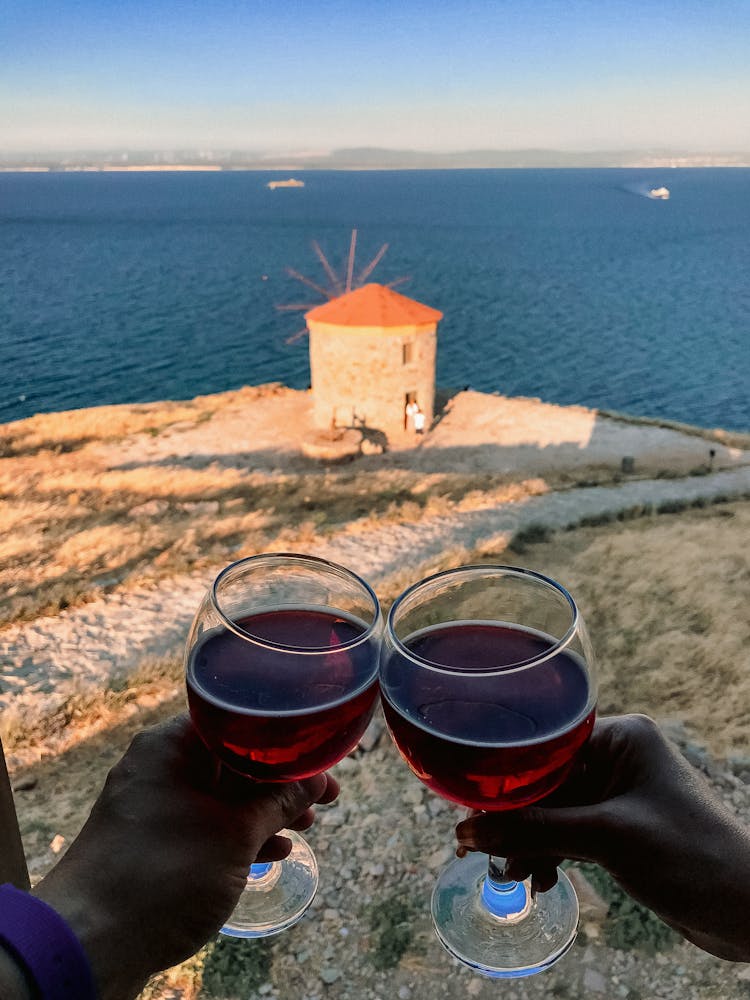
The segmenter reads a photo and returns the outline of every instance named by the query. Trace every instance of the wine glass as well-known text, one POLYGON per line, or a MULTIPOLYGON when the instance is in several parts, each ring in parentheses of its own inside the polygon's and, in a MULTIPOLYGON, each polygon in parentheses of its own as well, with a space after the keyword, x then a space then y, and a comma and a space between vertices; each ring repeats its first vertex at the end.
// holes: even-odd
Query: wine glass
MULTIPOLYGON (((372 715, 377 697, 377 670, 382 628, 378 599, 367 583, 343 567, 312 556, 280 553, 248 557, 226 567, 210 586, 192 623, 186 646, 185 661, 188 701, 193 724, 206 746, 222 765, 256 782, 287 782, 309 777, 334 765, 357 745, 372 715)), ((284 831, 294 846, 285 861, 251 865, 243 895, 221 933, 242 938, 264 937, 280 932, 298 921, 313 900, 318 884, 317 860, 306 841, 293 831, 284 831)))
MULTIPOLYGON (((561 785, 594 725, 596 696, 591 647, 579 612, 569 593, 555 581, 526 569, 494 565, 466 566, 434 575, 405 591, 394 603, 387 619, 380 673, 381 693, 386 721, 397 748, 419 779, 442 797, 476 810, 493 811, 516 809, 537 801, 561 785)), ((542 971, 563 956, 575 939, 579 904, 569 879, 560 871, 556 887, 540 895, 532 892, 530 881, 516 882, 504 875, 505 859, 474 853, 451 862, 438 878, 432 897, 432 916, 441 944, 461 962, 490 977, 520 977, 542 971)))

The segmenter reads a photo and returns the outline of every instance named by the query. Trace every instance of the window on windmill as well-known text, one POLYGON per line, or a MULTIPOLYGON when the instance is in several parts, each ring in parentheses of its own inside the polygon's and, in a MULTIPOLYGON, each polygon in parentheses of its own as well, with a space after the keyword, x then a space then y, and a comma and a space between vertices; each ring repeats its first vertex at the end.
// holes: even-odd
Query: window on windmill
POLYGON ((404 342, 402 349, 402 356, 404 365, 411 363, 413 359, 413 343, 409 342, 404 342))

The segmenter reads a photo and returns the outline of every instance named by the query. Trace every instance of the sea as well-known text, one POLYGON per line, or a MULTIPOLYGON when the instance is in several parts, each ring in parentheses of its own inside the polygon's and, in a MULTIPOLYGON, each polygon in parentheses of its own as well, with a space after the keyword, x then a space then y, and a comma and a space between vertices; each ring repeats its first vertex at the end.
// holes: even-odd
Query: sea
POLYGON ((269 190, 267 182, 287 175, 257 172, 63 173, 0 173, 0 423, 37 413, 114 403, 180 399, 273 381, 304 389, 311 382, 303 310, 321 302, 346 280, 353 230, 357 233, 351 281, 356 284, 385 244, 388 246, 366 280, 378 281, 445 313, 438 329, 437 385, 583 405, 711 427, 750 430, 750 169, 662 169, 305 171, 304 187, 269 190), (653 200, 648 191, 664 184, 670 200, 653 200))

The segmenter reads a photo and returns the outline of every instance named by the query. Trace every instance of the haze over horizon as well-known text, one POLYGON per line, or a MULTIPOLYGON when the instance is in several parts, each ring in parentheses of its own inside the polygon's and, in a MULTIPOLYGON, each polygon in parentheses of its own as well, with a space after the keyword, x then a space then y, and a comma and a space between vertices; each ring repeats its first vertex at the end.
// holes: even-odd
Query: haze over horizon
POLYGON ((718 153, 750 150, 750 1, 726 0, 719 9, 691 0, 665 0, 657 6, 642 0, 614 0, 602 6, 592 0, 540 0, 532 6, 513 0, 383 0, 375 6, 363 0, 322 0, 314 6, 301 2, 257 0, 249 8, 234 0, 218 0, 207 7, 196 0, 136 0, 124 6, 97 0, 58 6, 44 0, 6 3, 0 51, 0 154, 114 149, 212 149, 314 154, 355 147, 431 151, 542 149, 566 151, 673 149, 718 153))

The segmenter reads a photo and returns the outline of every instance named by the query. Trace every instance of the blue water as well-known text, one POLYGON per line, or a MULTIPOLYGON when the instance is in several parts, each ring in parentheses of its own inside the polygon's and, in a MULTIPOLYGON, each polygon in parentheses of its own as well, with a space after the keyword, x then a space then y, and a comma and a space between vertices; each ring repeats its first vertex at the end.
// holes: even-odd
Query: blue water
POLYGON ((325 284, 325 274, 309 243, 316 238, 339 271, 344 266, 352 227, 358 228, 357 270, 365 266, 384 241, 391 246, 371 278, 383 282, 411 276, 398 290, 445 312, 439 328, 438 383, 582 404, 735 429, 750 429, 750 170, 611 170, 307 172, 305 189, 266 190, 266 174, 0 174, 0 422, 40 412, 118 402, 184 398, 277 379, 298 388, 310 382, 306 338, 286 343, 303 325, 301 314, 279 313, 275 304, 323 300, 284 272, 288 265, 325 284), (673 195, 666 203, 646 198, 646 190, 665 183, 673 195))

